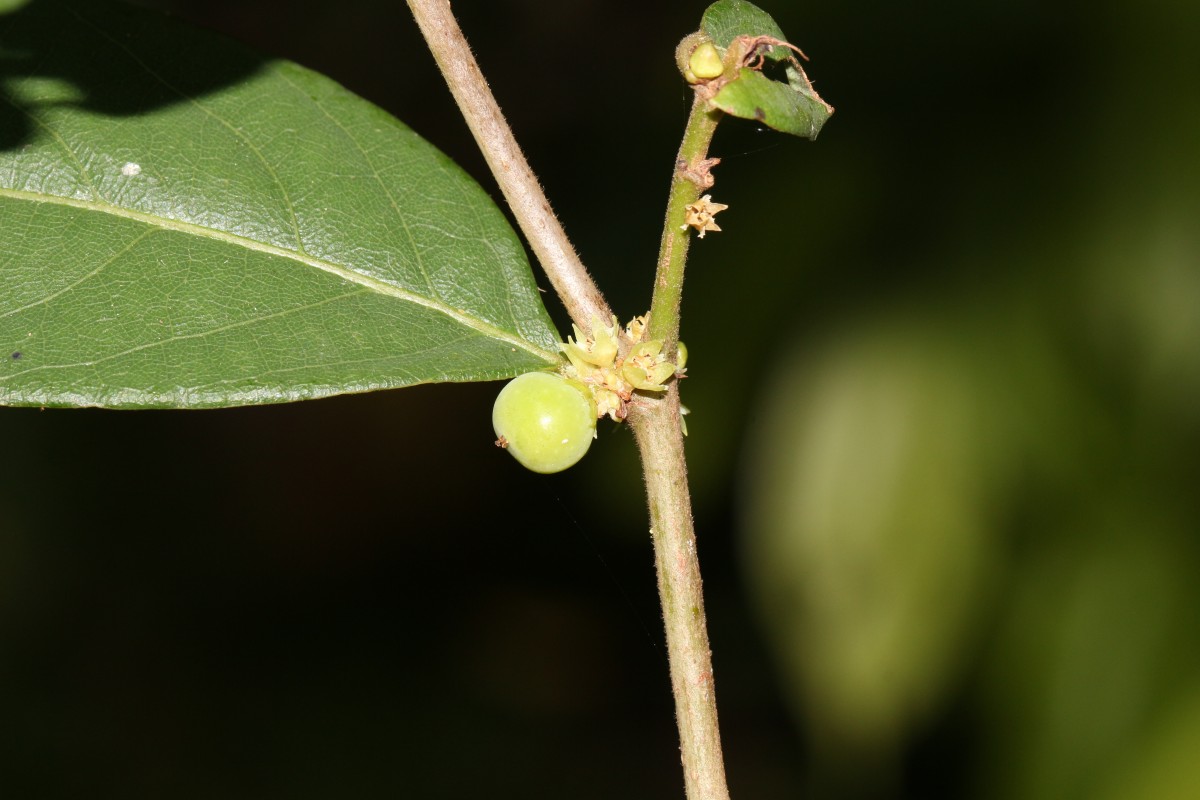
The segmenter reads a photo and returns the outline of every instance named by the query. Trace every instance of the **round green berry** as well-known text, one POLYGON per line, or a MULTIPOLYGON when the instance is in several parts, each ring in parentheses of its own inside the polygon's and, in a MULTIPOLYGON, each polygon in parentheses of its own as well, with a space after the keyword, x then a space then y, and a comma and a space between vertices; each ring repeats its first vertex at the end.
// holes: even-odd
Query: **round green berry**
POLYGON ((498 445, 504 447, 526 468, 539 473, 554 473, 575 465, 587 451, 594 437, 597 418, 594 401, 586 387, 556 374, 544 373, 527 373, 512 380, 502 389, 495 402, 492 419, 498 445))

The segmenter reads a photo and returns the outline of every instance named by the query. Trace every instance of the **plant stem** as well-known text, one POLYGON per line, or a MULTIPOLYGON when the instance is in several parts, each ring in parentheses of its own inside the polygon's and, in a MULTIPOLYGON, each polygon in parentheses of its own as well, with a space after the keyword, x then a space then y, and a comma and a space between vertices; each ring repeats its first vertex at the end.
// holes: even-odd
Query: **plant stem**
MULTIPOLYGON (((636 403, 628 419, 635 433, 644 470, 660 594, 688 800, 728 800, 715 697, 715 687, 680 420, 677 381, 662 398, 636 403)), ((696 95, 676 162, 664 225, 647 338, 665 340, 667 352, 673 352, 678 338, 680 297, 691 230, 685 228, 686 206, 698 200, 710 164, 704 161, 721 112, 710 112, 704 99, 696 95)))
POLYGON ((699 198, 703 187, 696 180, 706 174, 711 165, 705 163, 708 149, 721 115, 721 111, 709 110, 703 97, 697 93, 690 111, 680 148, 671 185, 658 262, 647 338, 665 341, 664 351, 672 354, 678 338, 680 301, 687 255, 692 232, 685 224, 687 206, 699 198))
POLYGON ((458 105, 522 231, 573 321, 586 331, 591 329, 593 319, 609 325, 612 312, 572 246, 518 145, 453 15, 448 0, 407 0, 410 8, 458 105))
MULTIPOLYGON (((673 384, 662 398, 644 398, 632 407, 628 421, 634 429, 645 473, 660 597, 662 604, 688 800, 728 800, 718 726, 712 669, 679 413, 678 386, 673 384)), ((607 325, 612 313, 574 251, 518 147, 451 12, 448 0, 408 0, 410 8, 516 219, 574 322, 588 331, 594 318, 607 325)), ((688 205, 698 199, 709 164, 703 162, 719 117, 698 97, 690 114, 671 187, 647 338, 665 340, 668 353, 673 353, 678 336, 680 296, 690 231, 682 230, 688 205)))
POLYGON ((677 385, 672 385, 666 396, 640 408, 627 419, 635 433, 645 475, 660 598, 664 620, 687 800, 729 800, 719 733, 712 662, 703 603, 702 587, 680 423, 677 385))

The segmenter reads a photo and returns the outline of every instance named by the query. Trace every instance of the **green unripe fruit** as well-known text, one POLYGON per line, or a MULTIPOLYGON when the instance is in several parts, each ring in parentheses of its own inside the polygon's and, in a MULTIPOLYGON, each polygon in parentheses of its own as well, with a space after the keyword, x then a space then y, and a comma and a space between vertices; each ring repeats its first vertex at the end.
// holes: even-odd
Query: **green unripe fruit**
POLYGON ((594 437, 597 419, 594 401, 586 387, 556 374, 544 373, 527 373, 512 380, 500 391, 493 409, 493 426, 500 446, 504 447, 526 468, 539 473, 559 472, 577 463, 587 451, 594 437))
POLYGON ((724 67, 721 55, 715 45, 711 42, 703 42, 690 55, 688 65, 691 72, 697 79, 710 80, 719 76, 723 73, 724 67))

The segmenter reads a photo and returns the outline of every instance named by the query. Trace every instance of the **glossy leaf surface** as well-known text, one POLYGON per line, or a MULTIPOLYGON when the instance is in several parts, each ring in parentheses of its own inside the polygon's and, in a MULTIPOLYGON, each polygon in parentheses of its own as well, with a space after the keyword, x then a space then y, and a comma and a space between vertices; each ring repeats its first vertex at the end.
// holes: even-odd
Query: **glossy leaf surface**
POLYGON ((3 78, 0 104, 0 200, 0 403, 124 407, 208 407, 277 402, 431 382, 499 379, 546 366, 556 360, 554 335, 517 236, 485 193, 453 163, 394 118, 323 77, 291 63, 263 60, 237 46, 120 5, 94 0, 38 0, 0 19, 3 78))

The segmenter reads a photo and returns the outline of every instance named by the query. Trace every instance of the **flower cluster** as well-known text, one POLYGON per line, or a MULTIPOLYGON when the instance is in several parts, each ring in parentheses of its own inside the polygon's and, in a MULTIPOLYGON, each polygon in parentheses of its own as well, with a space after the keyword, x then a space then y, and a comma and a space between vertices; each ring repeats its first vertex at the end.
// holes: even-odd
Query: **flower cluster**
POLYGON ((647 322, 644 316, 636 317, 622 329, 614 315, 610 325, 604 325, 594 318, 590 334, 586 334, 573 324, 575 337, 560 345, 569 362, 564 371, 567 377, 579 381, 591 389, 596 403, 597 417, 608 416, 616 422, 624 420, 635 391, 662 392, 670 378, 683 372, 681 366, 666 360, 661 340, 643 340, 647 322))

